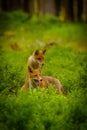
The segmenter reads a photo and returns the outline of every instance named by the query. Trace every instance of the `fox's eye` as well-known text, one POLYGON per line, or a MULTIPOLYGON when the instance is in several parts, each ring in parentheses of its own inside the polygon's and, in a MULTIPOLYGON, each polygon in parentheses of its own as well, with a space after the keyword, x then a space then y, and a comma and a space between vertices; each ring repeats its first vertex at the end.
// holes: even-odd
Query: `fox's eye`
POLYGON ((38 60, 41 60, 41 58, 38 58, 38 60))
POLYGON ((44 60, 44 57, 40 58, 37 59, 39 60, 44 60))

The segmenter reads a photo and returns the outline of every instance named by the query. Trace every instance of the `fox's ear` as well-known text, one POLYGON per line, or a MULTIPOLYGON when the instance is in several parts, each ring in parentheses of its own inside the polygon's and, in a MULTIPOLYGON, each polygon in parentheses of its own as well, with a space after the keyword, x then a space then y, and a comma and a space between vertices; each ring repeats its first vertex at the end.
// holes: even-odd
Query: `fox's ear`
POLYGON ((33 68, 29 66, 28 67, 28 71, 32 73, 33 72, 33 68))
POLYGON ((34 55, 38 55, 39 54, 39 50, 36 50, 34 53, 34 55))
POLYGON ((46 49, 44 49, 43 52, 44 55, 46 53, 46 49))

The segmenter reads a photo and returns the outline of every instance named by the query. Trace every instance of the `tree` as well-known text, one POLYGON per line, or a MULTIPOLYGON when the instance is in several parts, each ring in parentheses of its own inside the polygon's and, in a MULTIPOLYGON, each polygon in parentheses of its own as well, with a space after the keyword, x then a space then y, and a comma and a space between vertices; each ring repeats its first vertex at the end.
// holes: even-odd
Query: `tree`
POLYGON ((69 5, 69 0, 61 0, 61 20, 65 21, 69 20, 69 12, 68 11, 69 7, 68 3, 69 5))
POLYGON ((2 10, 7 11, 8 9, 9 4, 9 0, 4 0, 6 1, 1 0, 2 8, 2 10))
POLYGON ((44 3, 44 14, 50 14, 55 15, 56 13, 55 5, 55 1, 53 0, 45 0, 44 3))
POLYGON ((34 0, 34 15, 38 16, 39 14, 39 0, 34 0))
POLYGON ((57 16, 59 15, 61 8, 61 0, 54 0, 55 4, 55 12, 57 16))
POLYGON ((27 1, 24 0, 24 9, 25 12, 29 12, 29 0, 25 0, 27 1))
POLYGON ((2 9, 2 1, 0 0, 0 13, 2 9))
POLYGON ((83 9, 83 0, 79 0, 78 3, 78 20, 81 21, 82 21, 82 17, 83 9))
POLYGON ((29 9, 30 15, 33 15, 34 10, 33 3, 34 5, 34 1, 33 0, 29 0, 29 9))
POLYGON ((78 0, 73 0, 73 11, 74 17, 74 21, 78 21, 78 0))
POLYGON ((87 0, 83 0, 83 17, 84 21, 87 21, 87 0))
POLYGON ((24 9, 24 0, 20 0, 20 7, 23 11, 24 9))
POLYGON ((43 0, 39 0, 39 15, 42 16, 44 15, 45 7, 44 9, 45 3, 45 1, 43 0))

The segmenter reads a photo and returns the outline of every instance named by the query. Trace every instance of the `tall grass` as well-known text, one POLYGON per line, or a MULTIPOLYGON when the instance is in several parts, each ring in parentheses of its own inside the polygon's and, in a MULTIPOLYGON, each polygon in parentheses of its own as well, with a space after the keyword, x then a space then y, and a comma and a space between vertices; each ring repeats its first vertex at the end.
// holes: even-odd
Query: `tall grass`
POLYGON ((9 45, 13 43, 17 43, 23 50, 24 48, 28 49, 30 44, 31 44, 38 40, 44 42, 45 44, 51 42, 49 41, 54 41, 59 44, 79 45, 80 46, 85 48, 87 44, 87 37, 86 39, 87 33, 87 24, 85 23, 68 23, 60 22, 58 19, 58 18, 51 16, 48 15, 40 18, 34 17, 30 18, 28 14, 22 12, 14 11, 16 12, 8 13, 1 13, 0 16, 0 33, 1 37, 0 40, 2 44, 4 44, 3 48, 5 49, 8 48, 8 49, 10 48, 9 45))
POLYGON ((58 19, 51 16, 47 16, 43 19, 39 18, 39 19, 35 18, 29 19, 27 15, 23 13, 19 12, 15 12, 11 13, 6 13, 0 14, 1 18, 0 23, 2 23, 2 28, 0 34, 0 47, 1 45, 0 54, 0 130, 20 130, 18 129, 25 130, 57 130, 86 130, 87 126, 87 107, 86 103, 87 97, 87 79, 86 81, 87 73, 87 51, 79 51, 80 43, 76 50, 72 46, 72 44, 82 42, 84 42, 85 45, 87 41, 86 37, 87 31, 83 32, 87 25, 82 23, 77 24, 73 23, 61 23, 58 19), (45 63, 44 67, 42 71, 42 75, 49 75, 58 78, 61 82, 67 92, 67 96, 65 97, 61 95, 57 95, 53 86, 50 86, 49 89, 44 90, 42 89, 35 89, 31 91, 27 90, 26 92, 20 92, 20 89, 25 82, 27 61, 28 57, 32 54, 35 49, 43 49, 49 41, 54 41, 57 43, 52 46, 47 45, 47 51, 45 57, 45 63), (36 47, 36 40, 41 41, 46 43, 40 46, 38 43, 36 47), (70 41, 71 46, 67 45, 70 41), (17 46, 14 47, 16 42, 17 46), (8 24, 8 26, 5 25, 8 24))

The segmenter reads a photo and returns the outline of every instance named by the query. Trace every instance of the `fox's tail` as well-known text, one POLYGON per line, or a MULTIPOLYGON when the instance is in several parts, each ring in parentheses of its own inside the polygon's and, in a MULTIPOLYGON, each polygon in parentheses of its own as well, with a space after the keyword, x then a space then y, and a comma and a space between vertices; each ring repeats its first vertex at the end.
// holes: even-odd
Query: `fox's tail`
POLYGON ((64 95, 67 95, 67 93, 64 87, 62 85, 61 90, 64 95))

